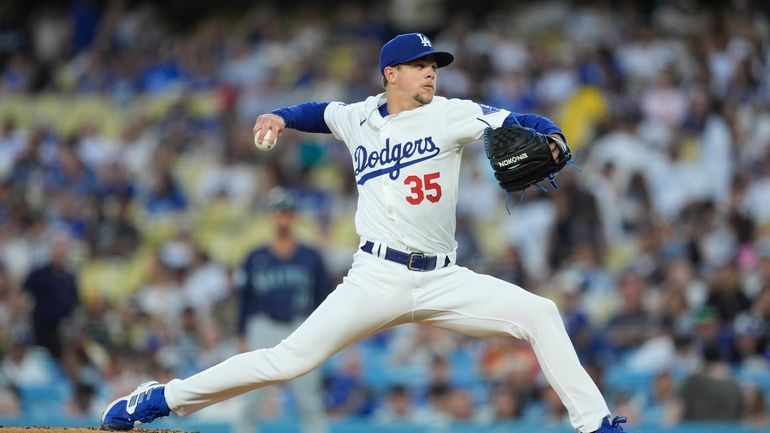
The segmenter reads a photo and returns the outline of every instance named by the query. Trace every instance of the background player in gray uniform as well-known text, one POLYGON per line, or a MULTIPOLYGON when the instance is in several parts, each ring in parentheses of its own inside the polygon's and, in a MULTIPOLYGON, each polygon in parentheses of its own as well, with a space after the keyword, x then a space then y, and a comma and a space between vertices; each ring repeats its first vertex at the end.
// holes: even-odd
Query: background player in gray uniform
POLYGON ((331 294, 290 336, 274 347, 240 354, 187 379, 174 379, 164 385, 154 382, 144 383, 131 394, 108 405, 101 420, 105 428, 126 429, 172 412, 182 416, 251 390, 299 377, 313 370, 344 347, 378 331, 409 322, 438 327, 480 337, 505 336, 529 340, 546 378, 569 412, 571 424, 580 432, 618 432, 626 418, 618 417, 611 421, 605 400, 580 363, 554 303, 510 283, 456 265, 455 212, 458 196, 460 164, 464 147, 482 137, 486 129, 518 124, 563 141, 561 130, 549 120, 538 115, 514 113, 470 101, 435 96, 437 68, 450 64, 454 57, 451 53, 435 51, 430 40, 421 33, 399 35, 384 46, 379 59, 386 92, 354 104, 311 102, 281 109, 259 117, 254 127, 256 145, 264 149, 272 148, 286 127, 308 132, 331 133, 346 144, 350 152, 359 196, 355 222, 361 242, 349 273, 331 294))
MULTIPOLYGON (((257 248, 248 254, 238 274, 240 294, 238 329, 240 352, 277 345, 302 323, 329 293, 331 286, 330 277, 319 252, 313 248, 298 242, 293 233, 296 217, 297 203, 295 195, 281 188, 275 188, 268 195, 266 207, 270 213, 273 226, 273 237, 268 244, 257 248)), ((289 383, 294 401, 305 433, 325 433, 328 429, 322 401, 322 376, 320 370, 315 370, 289 383)), ((240 433, 254 432, 259 420, 259 410, 265 396, 264 389, 259 389, 248 395, 238 429, 240 433)))

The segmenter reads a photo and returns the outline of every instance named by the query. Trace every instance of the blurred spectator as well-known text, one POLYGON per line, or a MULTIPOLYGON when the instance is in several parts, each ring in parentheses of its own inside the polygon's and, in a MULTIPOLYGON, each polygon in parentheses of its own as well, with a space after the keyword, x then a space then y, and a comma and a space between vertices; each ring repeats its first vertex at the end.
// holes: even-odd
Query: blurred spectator
POLYGON ((200 354, 200 343, 202 328, 206 325, 197 315, 195 310, 191 307, 187 307, 182 310, 179 320, 178 329, 175 336, 175 344, 170 344, 164 347, 167 351, 168 356, 173 358, 169 363, 175 366, 176 370, 183 374, 191 375, 203 368, 209 367, 199 364, 200 354))
MULTIPOLYGON (((459 190, 458 205, 458 225, 461 230, 463 225, 467 225, 476 220, 490 220, 499 210, 499 193, 490 187, 490 182, 485 171, 486 167, 477 162, 482 158, 487 159, 483 156, 477 156, 475 161, 470 161, 474 158, 470 156, 464 156, 467 162, 462 165, 461 172, 463 188, 459 190)), ((465 248, 474 248, 472 244, 465 248)))
POLYGON ((92 419, 96 416, 100 416, 100 402, 96 398, 96 388, 91 384, 80 382, 76 382, 73 386, 73 392, 68 401, 64 411, 67 416, 73 418, 92 419))
POLYGON ((767 398, 765 392, 759 387, 750 385, 745 388, 745 412, 742 419, 744 423, 752 427, 760 429, 766 428, 770 423, 770 417, 767 398))
POLYGON ((730 377, 729 366, 724 360, 718 347, 710 345, 703 349, 703 355, 705 364, 702 370, 694 373, 685 378, 679 392, 683 407, 682 412, 683 419, 689 421, 736 421, 742 419, 744 412, 744 396, 739 384, 730 377))
POLYGON ((400 384, 395 384, 389 388, 384 399, 382 406, 378 408, 373 417, 375 421, 383 424, 403 422, 413 422, 413 413, 414 409, 410 390, 407 386, 400 384))
POLYGON ((71 240, 60 235, 54 241, 51 247, 50 260, 47 264, 33 270, 27 277, 23 287, 31 296, 33 307, 32 313, 34 333, 34 337, 37 344, 46 348, 54 358, 59 358, 61 354, 62 334, 62 327, 67 319, 71 316, 80 303, 78 288, 74 273, 70 270, 71 248, 71 240))
POLYGON ((530 282, 523 262, 521 258, 519 249, 514 245, 508 244, 504 249, 500 258, 496 260, 489 271, 489 274, 503 280, 517 285, 521 287, 529 287, 530 282))
POLYGON ((63 8, 57 6, 49 5, 41 8, 34 17, 31 25, 32 29, 32 37, 36 58, 49 67, 53 66, 58 62, 64 59, 65 55, 69 54, 71 31, 71 24, 64 13, 63 8))
POLYGON ((662 295, 659 320, 659 326, 671 329, 675 332, 689 332, 691 329, 691 322, 689 317, 689 310, 685 294, 679 290, 666 290, 662 295))
MULTIPOLYGON (((97 172, 100 167, 108 167, 115 162, 118 154, 118 147, 115 141, 107 138, 99 130, 98 126, 95 122, 87 121, 82 124, 79 131, 75 150, 80 161, 93 172, 97 172)), ((117 172, 113 173, 119 177, 123 173, 117 172)), ((119 166, 121 164, 114 164, 119 166)))
POLYGON ((24 131, 18 125, 17 120, 9 116, 2 121, 2 128, 0 132, 0 179, 5 180, 7 176, 15 165, 18 155, 24 151, 26 141, 24 131))
POLYGON ((226 268, 210 257, 202 248, 198 247, 194 252, 184 284, 185 297, 188 304, 196 309, 198 313, 207 316, 212 316, 216 305, 226 298, 230 290, 230 281, 226 268))
POLYGON ((476 407, 469 390, 461 388, 454 388, 450 394, 448 404, 449 416, 454 423, 470 423, 477 422, 479 418, 476 407))
MULTIPOLYGON (((770 284, 768 284, 757 295, 752 306, 751 316, 759 322, 766 333, 770 331, 770 284)), ((770 341, 766 342, 770 345, 770 341)), ((767 350, 770 350, 769 346, 767 350)))
POLYGON ((137 298, 140 309, 152 317, 160 319, 170 324, 176 322, 185 307, 185 302, 181 278, 183 274, 180 267, 175 269, 173 266, 182 266, 186 258, 185 253, 176 254, 173 246, 165 250, 166 254, 159 257, 155 256, 149 264, 147 284, 140 289, 137 298))
POLYGON ((540 371, 535 354, 530 345, 523 341, 509 338, 490 339, 483 347, 479 355, 479 369, 487 380, 494 382, 500 382, 515 389, 523 394, 532 391, 535 380, 540 371))
POLYGON ((659 320, 663 324, 671 326, 676 332, 692 332, 692 322, 689 311, 701 306, 706 302, 707 295, 707 289, 705 285, 698 277, 692 263, 685 256, 680 254, 668 260, 663 271, 662 290, 660 304, 661 308, 659 320))
POLYGON ((10 57, 0 78, 0 93, 7 94, 23 94, 29 92, 32 87, 32 79, 34 75, 34 64, 29 57, 20 53, 16 53, 10 57))
MULTIPOLYGON (((551 263, 552 267, 559 267, 564 265, 571 253, 579 249, 590 251, 590 256, 595 262, 604 256, 607 240, 604 236, 599 207, 596 198, 577 182, 571 173, 566 173, 559 177, 559 189, 551 195, 555 208, 556 220, 554 229, 550 234, 550 243, 551 263)), ((597 265, 600 263, 591 263, 597 265)))
POLYGON ((615 245, 623 240, 624 233, 623 228, 623 214, 626 202, 630 202, 627 197, 624 201, 625 191, 625 186, 617 178, 619 177, 615 162, 609 160, 603 162, 598 176, 594 179, 590 179, 590 185, 594 188, 599 214, 603 227, 604 235, 610 245, 615 245), (618 206, 619 201, 623 206, 618 206))
POLYGON ((742 314, 735 319, 733 323, 733 360, 733 364, 741 366, 745 371, 766 372, 770 370, 770 359, 765 352, 768 343, 767 339, 770 334, 761 321, 750 315, 746 314, 742 314))
MULTIPOLYGON (((559 269, 566 273, 571 281, 570 284, 575 285, 583 292, 583 296, 585 301, 583 306, 588 307, 589 302, 594 309, 600 307, 599 300, 609 301, 608 294, 615 289, 615 276, 611 274, 601 262, 602 258, 590 243, 582 243, 574 246, 571 250, 570 256, 559 269)), ((592 316, 593 308, 586 313, 592 316)))
POLYGON ((720 319, 727 323, 731 321, 741 313, 745 311, 750 307, 751 303, 744 291, 740 276, 739 270, 735 262, 730 262, 717 269, 713 278, 709 286, 709 295, 707 300, 707 304, 715 309, 720 319))
MULTIPOLYGON (((770 288, 770 243, 756 246, 756 257, 753 258, 756 260, 753 269, 749 266, 746 278, 746 286, 747 294, 754 297, 752 308, 755 308, 758 301, 761 295, 761 291, 766 288, 770 288)), ((746 259, 752 257, 747 254, 746 259)))
MULTIPOLYGON (((269 192, 266 205, 271 219, 273 233, 270 242, 251 251, 246 258, 240 270, 238 336, 241 351, 263 349, 275 346, 290 334, 318 307, 332 290, 330 278, 319 251, 298 241, 294 232, 298 202, 295 196, 286 190, 276 188, 269 192)), ((333 378, 327 396, 327 406, 331 416, 363 415, 370 410, 368 391, 360 376, 360 361, 351 354, 345 369, 340 375, 333 378)), ((321 371, 315 370, 290 382, 288 386, 293 392, 299 417, 303 420, 303 430, 309 433, 325 432, 328 428, 323 410, 322 383, 321 371)), ((264 391, 258 389, 249 394, 244 408, 243 421, 252 426, 258 423, 256 408, 261 405, 264 391)))
POLYGON ((97 212, 94 208, 95 201, 81 199, 71 192, 67 191, 57 194, 57 198, 52 204, 52 211, 51 220, 48 224, 56 230, 62 231, 68 235, 79 241, 84 240, 96 217, 97 212))
POLYGON ((20 388, 25 387, 39 387, 46 386, 51 383, 53 377, 52 373, 47 367, 49 358, 47 352, 35 350, 31 340, 31 336, 22 334, 14 335, 7 354, 2 360, 0 367, 2 370, 2 374, 12 386, 20 388))
MULTIPOLYGON (((121 131, 118 143, 120 146, 116 160, 126 167, 131 178, 136 179, 145 179, 149 174, 147 170, 159 145, 159 139, 155 123, 145 116, 138 116, 138 117, 127 122, 127 123, 121 131)), ((113 174, 108 174, 107 177, 111 178, 113 174)))
POLYGON ((153 186, 146 197, 144 205, 146 212, 152 216, 157 217, 185 210, 189 204, 185 193, 180 185, 168 171, 162 171, 156 178, 153 186))
POLYGON ((678 85, 674 70, 668 69, 662 69, 657 74, 655 81, 655 87, 642 99, 642 106, 644 114, 647 120, 661 123, 668 126, 678 126, 682 124, 687 114, 687 99, 685 94, 678 85))
POLYGON ((720 356, 724 359, 729 359, 732 349, 731 333, 728 327, 723 327, 713 307, 705 305, 694 311, 694 329, 691 337, 695 349, 700 351, 700 356, 704 354, 704 348, 709 347, 715 348, 720 352, 720 356))
POLYGON ((695 347, 694 340, 689 334, 675 334, 674 339, 675 357, 674 364, 671 370, 676 373, 681 374, 686 374, 691 373, 701 368, 703 364, 701 350, 695 347))
POLYGON ((645 280, 635 272, 628 272, 620 279, 618 290, 621 295, 622 302, 620 311, 608 321, 606 326, 607 338, 613 350, 619 355, 624 355, 631 349, 637 347, 652 335, 653 320, 643 304, 643 296, 645 292, 645 280))
POLYGON ((22 407, 19 392, 17 388, 9 384, 4 384, 0 389, 0 417, 13 418, 20 416, 22 413, 22 407))
POLYGON ((101 199, 122 202, 126 202, 130 203, 135 196, 136 192, 135 178, 129 171, 126 162, 114 160, 98 166, 99 170, 98 174, 99 180, 98 194, 101 199))
POLYGON ((629 178, 627 190, 623 198, 621 210, 622 224, 623 230, 627 233, 637 233, 646 222, 650 220, 656 221, 659 217, 657 214, 653 203, 648 178, 640 171, 633 171, 629 178))
POLYGON ((81 383, 95 385, 99 382, 99 373, 91 358, 90 354, 94 354, 94 350, 89 348, 90 342, 83 339, 79 336, 68 339, 68 343, 63 349, 60 361, 62 371, 68 380, 73 384, 81 383))
POLYGON ((237 343, 221 330, 221 326, 217 320, 200 320, 204 323, 200 328, 198 335, 198 349, 196 360, 199 366, 195 371, 199 371, 219 363, 233 356, 237 353, 237 343))
POLYGON ((332 376, 325 379, 325 394, 324 399, 327 414, 333 419, 350 418, 364 418, 370 416, 374 411, 374 403, 373 395, 363 377, 363 363, 361 351, 352 348, 342 352, 341 366, 332 376))
POLYGON ((681 416, 681 405, 677 393, 676 383, 671 372, 665 370, 655 375, 650 390, 642 407, 641 413, 644 419, 659 423, 665 426, 669 426, 677 424, 680 420, 681 416))
POLYGON ((626 358, 625 367, 634 372, 656 372, 667 369, 673 368, 676 362, 676 352, 674 336, 672 329, 667 325, 662 325, 651 331, 651 337, 634 350, 631 351, 626 358))
POLYGON ((15 308, 22 294, 9 273, 5 265, 0 260, 0 331, 0 353, 3 353, 10 346, 10 342, 14 331, 14 327, 18 328, 25 325, 25 319, 26 311, 19 311, 15 308))
POLYGON ((524 399, 522 393, 511 387, 504 384, 498 384, 493 386, 490 395, 489 414, 487 415, 489 422, 500 423, 512 422, 520 418, 523 413, 524 399))
POLYGON ((131 219, 131 203, 130 199, 121 198, 102 201, 94 222, 87 229, 86 237, 92 256, 97 257, 112 257, 127 258, 138 249, 140 241, 140 233, 131 219))
POLYGON ((257 173, 254 167, 242 160, 236 152, 229 152, 223 157, 225 161, 208 165, 201 176, 196 193, 206 201, 216 198, 224 198, 238 205, 247 206, 253 202, 259 185, 257 178, 257 173))
POLYGON ((85 165, 76 150, 77 142, 77 138, 73 136, 62 143, 58 148, 58 152, 55 161, 47 168, 46 183, 46 190, 50 192, 67 192, 81 198, 92 194, 96 189, 96 177, 91 168, 85 165))
MULTIPOLYGON (((20 146, 18 150, 14 151, 15 155, 15 160, 7 177, 8 180, 14 188, 23 190, 26 185, 33 179, 40 180, 44 177, 43 172, 43 142, 45 139, 46 130, 39 128, 32 131, 26 138, 26 143, 20 146)), ((14 142, 5 142, 6 146, 14 142)))
POLYGON ((434 356, 430 363, 428 374, 428 379, 424 389, 420 390, 420 395, 418 396, 422 402, 430 398, 430 393, 434 390, 443 387, 450 391, 454 385, 453 383, 452 370, 450 363, 447 359, 440 356, 434 356))
POLYGON ((450 414, 450 399, 452 387, 445 383, 436 382, 430 385, 427 391, 425 404, 420 406, 415 414, 414 421, 419 424, 426 425, 444 425, 451 421, 450 414))

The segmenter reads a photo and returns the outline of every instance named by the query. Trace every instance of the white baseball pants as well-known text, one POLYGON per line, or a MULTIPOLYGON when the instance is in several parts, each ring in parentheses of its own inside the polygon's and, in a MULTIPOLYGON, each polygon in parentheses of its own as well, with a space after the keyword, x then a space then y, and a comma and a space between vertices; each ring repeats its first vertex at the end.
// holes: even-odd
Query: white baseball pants
POLYGON ((410 271, 405 266, 359 251, 354 256, 352 268, 342 282, 312 314, 290 335, 276 346, 237 355, 184 380, 174 379, 166 385, 165 394, 168 405, 177 415, 186 415, 216 403, 258 388, 296 378, 310 372, 343 348, 378 331, 397 325, 410 322, 433 326, 479 337, 511 336, 529 341, 546 377, 568 410, 572 425, 582 433, 592 432, 598 428, 609 410, 600 392, 579 362, 556 306, 551 300, 532 294, 513 284, 454 265, 427 272, 410 271))

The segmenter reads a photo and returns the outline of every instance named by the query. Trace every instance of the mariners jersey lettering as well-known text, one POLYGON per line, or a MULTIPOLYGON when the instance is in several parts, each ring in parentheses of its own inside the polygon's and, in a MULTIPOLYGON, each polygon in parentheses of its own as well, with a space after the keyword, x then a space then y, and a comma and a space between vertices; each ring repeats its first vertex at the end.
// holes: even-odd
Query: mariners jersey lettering
POLYGON ((486 127, 499 127, 510 113, 464 100, 434 97, 431 103, 415 109, 383 117, 377 108, 387 101, 384 93, 358 103, 347 105, 337 102, 330 103, 324 113, 325 122, 336 138, 346 143, 352 157, 353 168, 359 195, 355 220, 357 232, 363 239, 384 242, 393 248, 428 253, 452 253, 456 248, 455 234, 458 182, 462 151, 465 144, 479 139, 486 127))
POLYGON ((250 253, 235 275, 236 284, 240 287, 240 313, 238 325, 240 334, 245 333, 248 319, 254 314, 263 313, 275 320, 286 321, 309 315, 323 300, 329 292, 328 274, 321 258, 315 250, 299 244, 293 254, 287 258, 278 256, 268 247, 260 247, 250 253))

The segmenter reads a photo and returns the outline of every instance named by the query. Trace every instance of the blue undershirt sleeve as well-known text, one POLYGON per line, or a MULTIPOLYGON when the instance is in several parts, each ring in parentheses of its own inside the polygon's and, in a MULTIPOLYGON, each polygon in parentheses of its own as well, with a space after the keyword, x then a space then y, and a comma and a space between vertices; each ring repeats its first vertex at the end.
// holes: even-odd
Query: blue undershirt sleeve
POLYGON ((324 121, 324 112, 329 103, 327 102, 307 102, 291 106, 274 110, 270 113, 280 116, 284 119, 287 128, 295 129, 303 132, 318 133, 331 133, 331 131, 324 121))
POLYGON ((530 114, 510 113, 503 123, 503 126, 511 126, 516 125, 531 128, 540 133, 545 135, 558 134, 563 136, 562 130, 558 127, 548 118, 534 114, 530 114))

